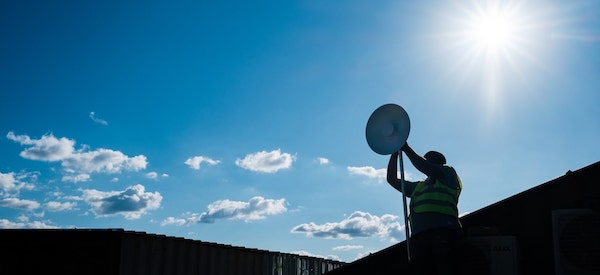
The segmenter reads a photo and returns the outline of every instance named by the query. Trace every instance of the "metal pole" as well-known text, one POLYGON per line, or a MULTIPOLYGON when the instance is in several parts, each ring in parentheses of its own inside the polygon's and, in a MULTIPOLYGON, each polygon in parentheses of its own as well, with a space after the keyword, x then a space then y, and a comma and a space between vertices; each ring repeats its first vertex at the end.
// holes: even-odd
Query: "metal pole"
POLYGON ((399 159, 401 175, 401 186, 403 198, 403 206, 404 214, 405 228, 406 238, 407 250, 408 262, 412 261, 411 260, 409 236, 410 238, 410 227, 408 222, 407 201, 405 193, 405 183, 404 172, 403 157, 403 153, 401 150, 399 153, 400 158, 399 159))

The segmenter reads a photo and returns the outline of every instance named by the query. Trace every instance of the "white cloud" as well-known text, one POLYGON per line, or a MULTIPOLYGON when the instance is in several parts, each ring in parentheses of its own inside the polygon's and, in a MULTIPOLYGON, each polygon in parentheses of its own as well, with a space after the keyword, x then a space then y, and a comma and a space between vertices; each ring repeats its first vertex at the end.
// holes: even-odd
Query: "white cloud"
POLYGON ((32 146, 20 152, 20 156, 27 159, 45 161, 61 161, 73 155, 75 141, 63 137, 63 138, 58 139, 51 134, 42 136, 40 139, 30 139, 30 137, 26 135, 15 136, 13 132, 8 132, 7 138, 16 142, 18 142, 22 145, 27 145, 32 146))
POLYGON ((242 220, 246 222, 264 219, 270 215, 275 215, 283 213, 287 211, 285 199, 267 199, 257 196, 252 198, 247 202, 240 201, 222 200, 216 201, 208 205, 208 209, 206 212, 198 213, 186 213, 187 218, 181 219, 170 217, 165 220, 160 224, 165 225, 172 224, 179 225, 185 225, 197 223, 211 223, 218 219, 233 219, 242 220))
POLYGON ((102 173, 119 173, 124 170, 137 171, 143 169, 145 169, 147 164, 146 157, 142 155, 133 157, 129 157, 121 152, 108 149, 97 149, 99 150, 89 152, 75 153, 61 161, 63 166, 68 171, 79 171, 89 173, 93 172, 102 173))
POLYGON ((385 179, 387 175, 387 170, 386 168, 380 169, 376 169, 370 166, 356 167, 352 167, 351 166, 347 167, 347 169, 350 173, 351 174, 361 175, 366 176, 370 178, 374 178, 385 179))
POLYGON ((319 157, 318 159, 317 157, 317 162, 318 160, 319 164, 324 165, 326 165, 330 163, 329 159, 321 157, 319 157))
MULTIPOLYGON (((385 180, 387 177, 387 168, 377 169, 373 167, 369 166, 357 167, 348 166, 347 169, 348 170, 350 174, 366 176, 370 178, 375 178, 380 180, 385 180)), ((414 177, 414 175, 405 171, 404 170, 405 180, 412 180, 414 177)), ((400 178, 400 171, 399 170, 396 177, 400 178)))
POLYGON ((158 178, 158 174, 155 172, 149 172, 148 174, 147 172, 145 176, 150 179, 156 179, 158 178))
POLYGON ((90 112, 90 115, 89 116, 92 120, 93 121, 99 124, 106 125, 108 125, 108 122, 107 121, 96 117, 95 112, 90 112))
POLYGON ((206 163, 210 165, 215 165, 220 163, 220 161, 219 160, 215 160, 207 157, 201 156, 195 156, 191 158, 188 158, 185 162, 185 164, 191 167, 192 169, 199 170, 202 163, 206 163))
POLYGON ((334 251, 347 251, 352 250, 361 249, 364 247, 361 245, 344 245, 342 246, 338 246, 331 249, 334 251))
MULTIPOLYGON (((146 156, 140 155, 133 157, 130 158, 125 155, 124 154, 125 158, 125 162, 124 160, 126 170, 137 171, 141 170, 146 168, 147 164, 147 160, 146 156)), ((123 153, 117 152, 118 153, 122 154, 123 153)))
POLYGON ((17 217, 17 220, 21 222, 28 222, 29 220, 29 216, 23 215, 21 215, 17 217))
POLYGON ((0 219, 0 228, 5 229, 54 229, 58 228, 57 226, 49 225, 44 222, 39 221, 27 222, 13 222, 6 219, 0 219))
POLYGON ((62 202, 50 201, 45 204, 45 209, 52 212, 56 212, 60 211, 71 210, 78 204, 74 202, 62 202))
POLYGON ((24 189, 30 190, 34 188, 33 184, 22 182, 22 180, 28 177, 30 177, 33 175, 27 173, 23 174, 17 174, 13 172, 7 173, 0 173, 0 190, 7 191, 18 191, 24 189))
POLYGON ((162 226, 171 224, 179 226, 185 225, 187 224, 187 220, 182 218, 168 217, 168 218, 164 220, 161 224, 162 226))
POLYGON ((88 181, 90 179, 90 175, 88 174, 83 173, 83 174, 74 175, 72 174, 66 175, 62 177, 62 181, 73 182, 73 183, 82 182, 88 181))
MULTIPOLYGON (((153 179, 158 179, 159 175, 157 172, 150 172, 145 174, 146 178, 153 179)), ((159 176, 165 178, 169 177, 169 175, 164 173, 159 176)))
POLYGON ((0 219, 0 228, 5 229, 18 229, 25 228, 26 226, 26 224, 21 222, 13 222, 6 219, 0 219))
POLYGON ((258 172, 271 173, 277 172, 279 170, 283 169, 290 168, 295 158, 288 153, 281 153, 280 149, 277 149, 270 152, 262 151, 255 153, 246 155, 244 159, 238 159, 235 161, 236 165, 249 170, 258 172))
POLYGON ((162 200, 162 195, 158 192, 145 192, 145 187, 139 184, 127 187, 124 191, 116 191, 104 192, 92 189, 82 190, 84 201, 92 206, 92 210, 94 214, 100 217, 106 216, 110 216, 119 214, 130 220, 138 219, 149 210, 153 210, 159 208, 162 200))
POLYGON ((64 170, 68 174, 62 179, 65 181, 71 181, 75 182, 89 180, 89 173, 119 173, 124 170, 133 171, 138 171, 146 168, 147 162, 145 155, 140 155, 133 157, 129 157, 121 152, 102 148, 92 151, 85 151, 85 148, 80 150, 74 150, 75 141, 63 137, 59 139, 51 134, 42 136, 40 139, 32 139, 28 136, 24 135, 15 136, 13 132, 8 132, 7 138, 23 145, 30 146, 21 152, 20 156, 27 159, 52 162, 56 161, 60 161, 64 170))
POLYGON ((332 222, 318 225, 312 222, 298 225, 291 229, 291 233, 303 233, 308 237, 314 237, 330 239, 345 239, 349 240, 358 237, 369 237, 390 238, 391 241, 396 241, 403 237, 404 226, 399 223, 399 217, 391 214, 386 214, 380 217, 364 212, 356 211, 348 217, 340 222, 332 222))
POLYGON ((30 200, 26 200, 15 198, 3 198, 5 199, 0 199, 0 207, 7 207, 16 209, 27 210, 34 210, 40 207, 40 205, 38 202, 30 200))

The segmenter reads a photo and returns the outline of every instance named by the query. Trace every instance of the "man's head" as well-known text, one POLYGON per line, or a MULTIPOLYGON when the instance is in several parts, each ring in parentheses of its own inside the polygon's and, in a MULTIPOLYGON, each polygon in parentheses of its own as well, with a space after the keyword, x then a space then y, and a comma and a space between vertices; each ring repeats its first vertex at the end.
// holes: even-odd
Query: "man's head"
POLYGON ((444 155, 439 152, 435 151, 428 151, 424 156, 425 159, 430 162, 441 165, 446 164, 446 160, 444 156, 444 155))

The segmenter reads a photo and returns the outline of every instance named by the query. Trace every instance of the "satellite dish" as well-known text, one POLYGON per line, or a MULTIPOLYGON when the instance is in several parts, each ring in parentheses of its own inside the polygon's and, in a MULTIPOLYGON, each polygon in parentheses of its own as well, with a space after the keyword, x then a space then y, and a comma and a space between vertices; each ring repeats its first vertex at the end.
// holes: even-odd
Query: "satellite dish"
POLYGON ((406 143, 410 130, 410 123, 408 114, 401 106, 394 104, 385 104, 375 110, 371 115, 366 126, 366 136, 367 142, 371 149, 375 152, 382 155, 388 155, 398 151, 406 143))

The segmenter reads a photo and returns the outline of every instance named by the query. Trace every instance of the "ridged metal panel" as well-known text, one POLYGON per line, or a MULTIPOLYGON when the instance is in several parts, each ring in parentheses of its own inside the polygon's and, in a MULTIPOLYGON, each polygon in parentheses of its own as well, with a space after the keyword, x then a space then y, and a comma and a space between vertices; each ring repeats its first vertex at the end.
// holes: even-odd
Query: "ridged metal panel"
POLYGON ((0 259, 0 274, 105 274, 130 275, 137 274, 152 275, 156 274, 233 275, 263 275, 274 274, 281 275, 320 274, 341 266, 346 263, 317 258, 199 241, 118 229, 107 229, 85 230, 78 229, 62 230, 51 229, 47 230, 0 230, 0 239, 7 250, 17 252, 0 259), (19 255, 29 255, 25 259, 19 255))
POLYGON ((328 260, 305 256, 238 247, 227 245, 182 239, 157 235, 126 232, 123 238, 121 264, 121 275, 138 274, 195 274, 218 275, 251 275, 258 274, 291 275, 322 274, 340 266, 344 263, 328 260))

